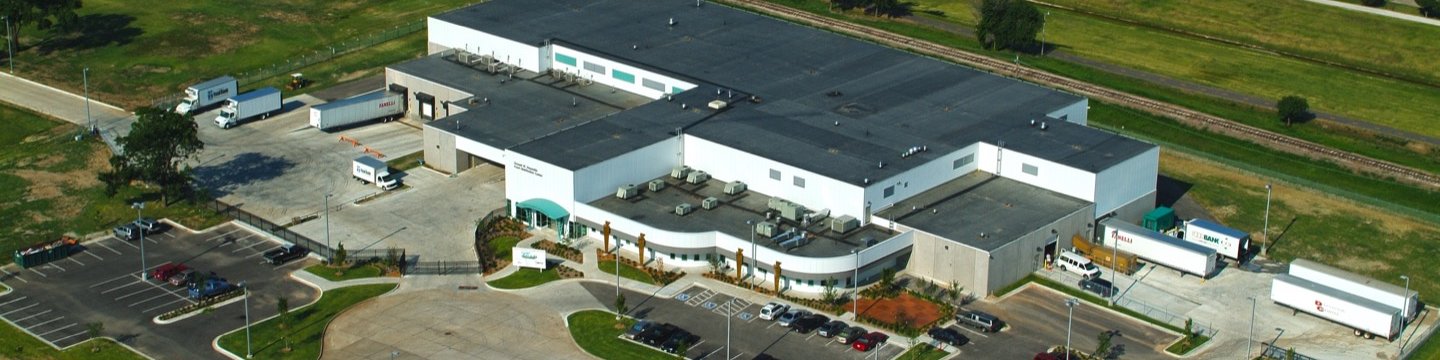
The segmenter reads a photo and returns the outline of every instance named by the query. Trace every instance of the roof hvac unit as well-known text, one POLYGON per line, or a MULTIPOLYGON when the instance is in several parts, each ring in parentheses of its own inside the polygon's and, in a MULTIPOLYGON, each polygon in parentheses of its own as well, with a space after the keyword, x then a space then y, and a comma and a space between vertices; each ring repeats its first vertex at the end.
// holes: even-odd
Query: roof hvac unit
POLYGON ((687 182, 693 184, 699 184, 708 181, 710 177, 707 172, 697 170, 689 173, 687 177, 687 182))
POLYGON ((715 110, 725 109, 729 104, 723 100, 715 100, 708 103, 708 107, 715 110))
POLYGON ((808 244, 810 240, 804 231, 801 231, 790 238, 778 241, 778 245, 785 250, 792 250, 801 246, 808 244))
POLYGON ((638 195, 639 189, 635 184, 629 184, 619 187, 616 193, 616 197, 620 199, 629 199, 637 195, 638 195))
POLYGON ((768 209, 775 210, 779 210, 787 205, 791 203, 790 202, 781 198, 773 197, 768 200, 767 205, 768 209))
POLYGON ((754 232, 765 237, 772 237, 776 235, 778 231, 778 226, 776 223, 766 221, 755 224, 754 232))
POLYGON ((681 203, 675 207, 675 211, 676 215, 683 216, 693 212, 694 208, 692 204, 686 203, 681 203))
POLYGON ((787 202, 786 206, 778 209, 781 217, 794 221, 799 221, 807 214, 807 210, 803 205, 787 202))
POLYGON ((724 188, 724 193, 728 195, 735 195, 745 191, 747 188, 746 184, 740 181, 734 181, 726 184, 724 188))
POLYGON ((667 183, 662 179, 656 179, 648 182, 648 189, 652 192, 657 192, 665 188, 667 183))
POLYGON ((677 179, 686 179, 688 175, 691 171, 691 168, 687 166, 677 166, 673 167, 670 174, 672 178, 677 179))
POLYGON ((832 219, 830 227, 832 231, 843 234, 855 230, 859 224, 857 219, 852 216, 846 215, 832 219))
POLYGON ((710 210, 716 208, 719 204, 719 200, 714 197, 708 197, 703 199, 701 205, 703 209, 710 210))

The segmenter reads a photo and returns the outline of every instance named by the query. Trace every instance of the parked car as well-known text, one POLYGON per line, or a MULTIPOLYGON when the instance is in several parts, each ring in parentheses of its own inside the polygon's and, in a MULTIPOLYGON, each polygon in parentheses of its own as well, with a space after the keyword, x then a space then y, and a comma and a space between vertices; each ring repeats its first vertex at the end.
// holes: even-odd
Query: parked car
POLYGON ((139 239, 141 230, 131 222, 111 229, 115 237, 122 240, 131 241, 139 239))
POLYGON ((684 347, 693 346, 698 341, 698 337, 682 329, 677 331, 661 344, 659 348, 663 351, 674 354, 679 352, 684 344, 684 347))
POLYGON ((856 340, 851 344, 853 349, 863 352, 880 347, 882 345, 888 340, 888 335, 878 332, 871 332, 856 340))
POLYGON ((771 302, 762 307, 758 316, 760 319, 770 321, 774 320, 789 310, 789 306, 781 303, 771 302))
POLYGON ((1062 360, 1061 356, 1050 353, 1042 352, 1036 354, 1031 360, 1062 360))
POLYGON ((765 353, 761 353, 754 357, 752 360, 777 360, 776 358, 770 355, 765 353))
POLYGON ((647 345, 654 346, 660 345, 671 337, 676 332, 681 329, 674 325, 666 323, 655 327, 641 334, 637 339, 647 345))
POLYGON ((651 328, 656 324, 647 320, 642 320, 637 322, 628 329, 625 335, 625 337, 629 339, 634 340, 643 332, 651 328))
POLYGON ((186 286, 196 278, 196 271, 192 269, 185 269, 169 277, 167 280, 172 286, 186 286))
POLYGON ((1062 251, 1060 255, 1056 258, 1055 262, 1062 271, 1067 271, 1075 273, 1082 276, 1082 278, 1090 278, 1097 277, 1100 273, 1099 268, 1089 259, 1080 254, 1068 251, 1062 251))
POLYGON ((838 320, 833 320, 821 326, 818 330, 818 335, 824 337, 834 337, 849 327, 845 322, 838 320))
POLYGON ((268 251, 263 254, 264 259, 269 263, 273 265, 280 265, 293 260, 306 256, 309 252, 309 250, 301 246, 292 244, 292 245, 283 246, 282 248, 268 251))
POLYGON ((146 234, 156 233, 162 230, 163 224, 152 218, 141 218, 136 220, 132 223, 146 234))
POLYGON ((811 313, 805 310, 796 309, 792 309, 781 315, 777 320, 778 324, 781 326, 789 327, 793 322, 810 314, 811 313))
POLYGON ((161 282, 167 282, 172 276, 189 269, 186 265, 178 263, 166 263, 152 270, 150 274, 151 279, 161 282))
POLYGON ((999 332, 1004 326, 1004 322, 992 315, 983 312, 973 311, 963 311, 956 315, 956 319, 959 324, 974 327, 981 331, 988 332, 999 332))
POLYGON ((948 344, 952 346, 958 347, 968 343, 969 339, 952 328, 941 328, 937 327, 929 330, 927 334, 932 338, 942 343, 948 344))
POLYGON ((852 326, 841 331, 836 337, 837 337, 839 343, 844 344, 852 343, 860 337, 868 333, 867 329, 857 326, 852 326))
POLYGON ((829 321, 828 317, 818 314, 810 314, 791 323, 790 327, 799 333, 806 334, 820 327, 829 321))
POLYGON ((1096 278, 1084 278, 1079 281, 1077 286, 1086 291, 1088 291, 1096 294, 1103 298, 1109 298, 1114 294, 1115 290, 1112 284, 1107 280, 1096 278))

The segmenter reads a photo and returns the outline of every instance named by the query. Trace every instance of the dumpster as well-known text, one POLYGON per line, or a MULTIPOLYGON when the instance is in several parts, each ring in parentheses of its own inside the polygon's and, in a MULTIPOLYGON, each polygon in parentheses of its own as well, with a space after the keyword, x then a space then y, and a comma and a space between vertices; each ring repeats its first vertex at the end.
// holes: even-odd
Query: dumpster
POLYGON ((14 263, 22 268, 29 268, 41 265, 68 257, 73 249, 78 243, 77 239, 66 236, 56 241, 37 244, 14 252, 14 263))

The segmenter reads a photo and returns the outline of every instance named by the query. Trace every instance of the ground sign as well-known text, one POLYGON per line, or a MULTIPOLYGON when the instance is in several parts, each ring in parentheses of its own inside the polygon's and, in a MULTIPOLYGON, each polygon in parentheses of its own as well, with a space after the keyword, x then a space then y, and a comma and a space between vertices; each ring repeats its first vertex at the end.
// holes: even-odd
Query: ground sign
POLYGON ((513 263, 520 267, 541 269, 542 270, 546 269, 546 258, 547 254, 545 250, 530 248, 515 247, 512 252, 513 259, 513 263))

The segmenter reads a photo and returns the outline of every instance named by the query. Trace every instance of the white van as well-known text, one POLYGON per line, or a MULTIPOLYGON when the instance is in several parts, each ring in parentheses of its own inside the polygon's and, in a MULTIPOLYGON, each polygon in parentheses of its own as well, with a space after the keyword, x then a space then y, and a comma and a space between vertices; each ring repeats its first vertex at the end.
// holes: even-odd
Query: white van
POLYGON ((1073 272, 1087 278, 1093 277, 1099 275, 1100 270, 1091 260, 1077 253, 1066 251, 1062 251, 1055 261, 1056 265, 1063 271, 1068 271, 1073 272))

